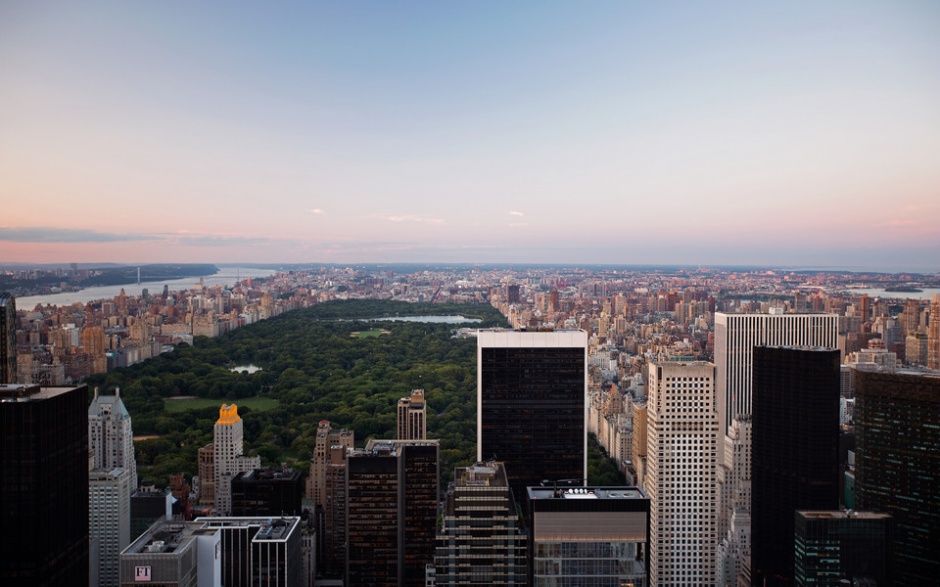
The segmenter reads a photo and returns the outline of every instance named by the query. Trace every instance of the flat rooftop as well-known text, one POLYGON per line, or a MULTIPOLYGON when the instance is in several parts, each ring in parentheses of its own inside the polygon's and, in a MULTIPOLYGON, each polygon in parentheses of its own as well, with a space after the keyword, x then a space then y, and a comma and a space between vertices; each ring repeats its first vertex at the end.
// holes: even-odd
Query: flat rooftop
POLYGON ((83 386, 66 386, 44 387, 38 385, 28 384, 0 384, 0 402, 6 403, 11 402, 24 402, 47 399, 69 392, 83 386))
POLYGON ((259 529, 252 539, 252 542, 261 541, 285 541, 300 524, 301 519, 295 515, 285 517, 203 517, 197 518, 196 522, 203 524, 203 527, 211 529, 242 528, 258 527, 259 529))
POLYGON ((185 547, 194 539, 197 531, 202 529, 202 525, 192 523, 172 522, 163 520, 152 526, 125 549, 121 554, 171 554, 185 547))
POLYGON ((625 487, 528 487, 527 489, 530 499, 592 500, 648 499, 646 495, 638 487, 625 487))
POLYGON ((508 487, 507 479, 502 462, 486 462, 484 463, 477 463, 468 467, 459 467, 455 469, 455 475, 454 484, 459 487, 485 486, 490 487, 508 487))
POLYGON ((848 510, 797 510, 797 513, 807 519, 830 519, 834 520, 843 519, 888 519, 892 517, 890 514, 875 512, 848 510))

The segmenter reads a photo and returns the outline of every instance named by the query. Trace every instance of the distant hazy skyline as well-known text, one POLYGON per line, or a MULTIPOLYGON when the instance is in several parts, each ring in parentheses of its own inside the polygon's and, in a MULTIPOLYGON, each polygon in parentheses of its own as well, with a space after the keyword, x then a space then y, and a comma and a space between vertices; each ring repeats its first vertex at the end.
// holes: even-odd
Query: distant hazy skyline
POLYGON ((736 264, 838 266, 940 271, 940 2, 673 2, 392 2, 200 3, 182 2, 0 3, 0 262, 443 262, 736 264))

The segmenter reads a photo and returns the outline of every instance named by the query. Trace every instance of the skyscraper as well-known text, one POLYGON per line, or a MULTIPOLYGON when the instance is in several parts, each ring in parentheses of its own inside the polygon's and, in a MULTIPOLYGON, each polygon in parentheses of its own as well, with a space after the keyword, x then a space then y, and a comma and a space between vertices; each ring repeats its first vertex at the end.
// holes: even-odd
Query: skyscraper
POLYGON ((437 440, 412 441, 371 440, 364 449, 348 451, 346 495, 347 529, 346 584, 398 587, 425 585, 425 567, 434 562, 437 510, 439 467, 439 449, 437 440))
POLYGON ((93 455, 93 468, 98 470, 125 469, 131 473, 132 487, 137 488, 137 475, 131 418, 120 397, 120 389, 115 389, 115 395, 100 395, 96 387, 92 401, 88 409, 88 423, 89 449, 93 455))
POLYGON ((17 384, 16 332, 16 316, 15 299, 13 295, 7 292, 0 292, 0 384, 17 384))
POLYGON ((935 294, 930 305, 930 321, 928 325, 927 356, 927 366, 929 369, 940 370, 940 294, 935 294))
POLYGON ((648 389, 648 440, 645 488, 650 500, 650 585, 670 585, 676 587, 692 587, 715 584, 718 564, 716 559, 718 499, 716 481, 719 452, 719 435, 718 412, 715 403, 715 365, 707 362, 663 362, 649 364, 648 389))
POLYGON ((237 406, 223 404, 220 409, 220 416, 214 427, 214 454, 215 510, 220 515, 229 515, 232 510, 232 495, 231 480, 239 473, 261 468, 260 457, 244 457, 243 434, 243 422, 237 412, 237 406))
POLYGON ((92 584, 101 587, 116 587, 119 583, 119 554, 131 543, 131 496, 134 489, 131 479, 131 472, 120 468, 115 468, 110 470, 96 469, 89 472, 88 506, 89 510, 89 553, 91 565, 92 584))
POLYGON ((579 586, 606 587, 646 587, 649 583, 647 546, 650 539, 650 499, 637 487, 531 487, 526 489, 528 498, 530 587, 556 587, 579 586))
POLYGON ((739 569, 749 556, 751 536, 748 519, 751 508, 751 496, 742 483, 750 478, 750 458, 739 458, 749 454, 753 395, 752 388, 753 348, 759 345, 787 345, 838 348, 840 316, 833 314, 809 313, 783 313, 780 309, 772 308, 770 314, 729 314, 720 312, 715 314, 715 337, 716 391, 719 408, 720 428, 726 447, 721 456, 718 481, 719 485, 719 529, 723 542, 721 567, 726 570, 739 569), (734 535, 730 535, 732 518, 736 518, 734 535))
POLYGON ((302 552, 302 523, 299 517, 201 517, 191 522, 159 521, 134 541, 120 556, 121 586, 128 587, 139 585, 165 585, 170 586, 223 585, 227 587, 301 587, 308 584, 304 576, 305 565, 302 552))
POLYGON ((402 440, 422 440, 426 438, 426 406, 423 389, 416 389, 411 392, 410 397, 399 399, 397 406, 397 439, 402 440))
POLYGON ((298 516, 302 514, 301 499, 303 494, 301 474, 292 470, 255 469, 250 471, 238 473, 232 480, 232 502, 233 516, 298 516))
POLYGON ((719 511, 719 537, 721 541, 718 548, 719 574, 719 585, 733 585, 742 572, 745 561, 749 561, 751 553, 751 517, 752 427, 750 421, 736 420, 729 427, 724 439, 724 462, 732 464, 726 467, 723 463, 719 467, 719 491, 727 492, 721 498, 720 504, 727 504, 727 511, 719 511))
POLYGON ((752 502, 751 525, 752 531, 751 566, 754 585, 792 585, 794 562, 793 540, 795 512, 799 510, 836 510, 839 505, 839 445, 840 351, 827 349, 759 346, 753 349, 753 375, 754 405, 752 440, 752 502))
POLYGON ((855 490, 856 508, 891 514, 895 521, 893 574, 895 587, 935 584, 940 574, 940 439, 940 376, 914 373, 887 373, 858 371, 857 376, 855 418, 856 432, 856 461, 855 490))
POLYGON ((797 346, 838 348, 839 316, 835 314, 728 314, 719 312, 715 314, 715 362, 717 370, 717 393, 723 434, 734 419, 748 419, 752 413, 752 378, 753 350, 754 346, 797 346))
POLYGON ((586 369, 587 335, 584 331, 533 332, 500 330, 487 331, 478 332, 477 461, 498 460, 504 463, 511 488, 517 501, 524 499, 526 486, 538 484, 544 480, 570 482, 577 485, 586 485, 587 467, 587 416, 586 369))
POLYGON ((321 420, 318 425, 316 441, 307 479, 307 496, 316 504, 317 526, 318 573, 323 575, 341 577, 345 571, 345 557, 346 507, 345 503, 346 481, 346 450, 354 447, 354 431, 345 429, 333 429, 328 420, 321 420))
POLYGON ((307 481, 307 495, 315 504, 321 507, 326 507, 326 498, 324 491, 326 480, 326 471, 331 459, 331 449, 335 446, 345 449, 354 447, 354 432, 346 429, 333 430, 328 420, 321 420, 318 425, 314 454, 311 459, 309 475, 307 481))
POLYGON ((93 559, 94 583, 101 586, 117 586, 119 581, 118 556, 133 538, 130 534, 131 518, 130 498, 137 486, 137 478, 131 419, 120 397, 120 392, 116 389, 114 395, 100 395, 96 387, 88 412, 88 437, 93 470, 89 474, 89 493, 90 555, 93 559))
POLYGON ((794 586, 799 587, 837 587, 844 584, 841 580, 858 581, 857 585, 867 580, 878 586, 891 584, 890 554, 892 543, 892 517, 887 514, 851 511, 804 511, 796 511, 794 541, 794 586))
POLYGON ((89 466, 86 387, 43 388, 23 385, 0 385, 0 529, 0 585, 7 587, 66 586, 86 586, 89 578, 88 474, 89 466))
POLYGON ((526 585, 526 552, 527 537, 507 482, 505 470, 500 462, 489 462, 456 469, 453 485, 448 492, 435 556, 438 586, 463 585, 526 585))
POLYGON ((215 450, 214 443, 210 443, 198 449, 197 456, 197 472, 199 481, 198 486, 198 505, 215 505, 215 450))

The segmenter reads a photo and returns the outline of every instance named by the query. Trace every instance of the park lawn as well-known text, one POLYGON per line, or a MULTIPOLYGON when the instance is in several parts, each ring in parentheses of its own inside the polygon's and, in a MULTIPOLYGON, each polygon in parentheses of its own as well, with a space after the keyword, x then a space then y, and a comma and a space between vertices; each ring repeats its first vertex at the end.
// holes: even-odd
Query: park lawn
POLYGON ((388 330, 382 329, 371 329, 367 331, 359 331, 351 333, 351 336, 358 338, 373 338, 378 337, 382 335, 387 335, 392 333, 388 330))
MULTIPOLYGON (((231 403, 224 400, 205 398, 192 398, 190 399, 180 399, 164 400, 165 412, 176 413, 210 407, 220 408, 223 403, 231 403)), ((252 410, 265 411, 275 408, 279 403, 277 399, 258 397, 240 399, 233 402, 240 408, 248 408, 252 410)))

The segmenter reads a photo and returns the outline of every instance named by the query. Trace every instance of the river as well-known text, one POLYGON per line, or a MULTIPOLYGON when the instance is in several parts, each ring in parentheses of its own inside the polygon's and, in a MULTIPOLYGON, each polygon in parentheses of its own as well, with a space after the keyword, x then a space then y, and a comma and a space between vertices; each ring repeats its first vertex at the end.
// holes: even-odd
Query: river
MULTIPOLYGON (((194 276, 179 279, 116 285, 90 287, 79 291, 44 295, 20 297, 16 298, 16 307, 21 310, 34 308, 38 304, 64 306, 76 303, 86 303, 94 300, 111 299, 119 295, 122 288, 128 296, 139 296, 145 288, 151 294, 160 294, 166 285, 171 292, 191 289, 199 283, 200 276, 194 276)), ((217 274, 202 276, 205 286, 226 285, 234 285, 238 279, 268 277, 275 273, 276 269, 265 269, 238 267, 222 267, 217 274)))
POLYGON ((872 298, 899 299, 926 300, 931 300, 933 296, 940 293, 940 288, 919 288, 924 291, 918 292, 888 292, 880 288, 854 288, 846 290, 853 295, 859 295, 866 294, 872 298))

